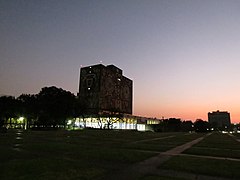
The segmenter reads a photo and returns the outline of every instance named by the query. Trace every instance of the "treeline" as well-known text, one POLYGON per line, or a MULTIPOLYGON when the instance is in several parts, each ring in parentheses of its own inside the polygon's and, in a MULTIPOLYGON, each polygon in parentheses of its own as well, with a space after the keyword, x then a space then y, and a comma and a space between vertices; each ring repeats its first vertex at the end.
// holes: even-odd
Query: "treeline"
MULTIPOLYGON (((26 128, 37 127, 41 127, 46 128, 51 127, 61 127, 65 128, 68 119, 73 119, 78 117, 82 117, 83 119, 88 115, 94 113, 88 111, 85 103, 79 100, 79 98, 72 93, 63 89, 53 86, 51 87, 46 87, 42 88, 38 94, 23 94, 18 97, 8 96, 0 96, 0 127, 6 126, 11 128, 17 124, 19 124, 15 121, 21 117, 24 117, 24 124, 26 128)), ((190 131, 195 131, 204 132, 210 129, 209 123, 200 119, 195 121, 194 123, 191 121, 182 121, 181 119, 173 118, 168 119, 163 119, 159 124, 151 125, 151 129, 157 132, 167 132, 190 131)), ((108 117, 105 125, 107 129, 111 129, 112 125, 115 121, 113 117, 119 116, 118 120, 121 121, 121 115, 114 112, 118 112, 116 110, 112 110, 112 113, 108 114, 102 115, 108 117)), ((100 128, 104 128, 100 118, 98 123, 100 128)))
POLYGON ((175 118, 171 118, 167 119, 163 119, 159 124, 153 124, 151 128, 156 132, 187 132, 191 131, 202 132, 206 132, 212 129, 209 123, 200 119, 198 119, 194 122, 190 121, 192 120, 182 121, 181 119, 175 118))
POLYGON ((42 88, 38 94, 23 94, 16 98, 12 96, 0 96, 0 127, 1 127, 7 124, 11 127, 13 121, 17 118, 22 117, 26 120, 27 126, 33 125, 35 126, 48 127, 65 126, 68 118, 80 117, 82 113, 81 110, 82 105, 78 98, 70 92, 54 86, 50 87, 46 87, 42 88))

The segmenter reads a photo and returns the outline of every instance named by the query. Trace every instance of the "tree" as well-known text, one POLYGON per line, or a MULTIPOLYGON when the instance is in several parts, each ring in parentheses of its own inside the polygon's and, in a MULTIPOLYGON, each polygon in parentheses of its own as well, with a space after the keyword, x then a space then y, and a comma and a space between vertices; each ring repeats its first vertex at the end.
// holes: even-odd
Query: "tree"
POLYGON ((63 90, 63 89, 54 86, 50 87, 46 87, 42 88, 38 95, 37 93, 37 98, 39 105, 39 114, 38 125, 42 125, 46 127, 56 127, 57 125, 64 126, 65 128, 67 118, 73 117, 74 115, 73 108, 74 110, 75 96, 71 92, 63 90))
POLYGON ((169 130, 170 131, 171 131, 175 132, 180 131, 181 121, 181 119, 174 118, 170 118, 168 121, 167 125, 169 130))
POLYGON ((18 116, 19 110, 18 101, 14 98, 16 97, 10 96, 1 96, 0 99, 0 127, 4 126, 3 125, 9 121, 10 128, 12 125, 12 118, 14 118, 18 116))
POLYGON ((21 113, 27 121, 27 126, 28 128, 37 121, 38 117, 38 105, 37 96, 35 95, 25 94, 21 94, 17 99, 19 100, 21 107, 21 113))
POLYGON ((188 120, 189 121, 183 121, 181 124, 181 130, 185 132, 193 131, 194 130, 193 126, 194 128, 192 121, 188 120))
POLYGON ((207 132, 209 127, 209 123, 200 119, 197 119, 194 123, 194 127, 196 132, 207 132))
POLYGON ((78 96, 76 99, 75 97, 74 110, 74 118, 81 117, 83 118, 84 126, 85 128, 86 126, 85 116, 89 113, 88 112, 87 107, 85 102, 84 100, 79 98, 78 96))
POLYGON ((160 132, 164 132, 168 131, 167 127, 168 123, 168 119, 165 119, 163 118, 160 123, 159 126, 160 128, 157 130, 160 132))

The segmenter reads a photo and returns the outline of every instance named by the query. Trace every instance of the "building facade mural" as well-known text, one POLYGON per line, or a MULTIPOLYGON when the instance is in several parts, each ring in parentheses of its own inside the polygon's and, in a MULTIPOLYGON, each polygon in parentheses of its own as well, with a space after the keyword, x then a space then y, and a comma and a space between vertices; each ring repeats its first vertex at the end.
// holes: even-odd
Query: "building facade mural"
POLYGON ((132 114, 132 110, 133 82, 122 74, 122 70, 113 65, 105 66, 101 64, 90 66, 81 68, 80 73, 80 79, 79 92, 78 94, 80 99, 85 102, 86 105, 89 112, 96 113, 100 114, 104 112, 111 112, 132 114))

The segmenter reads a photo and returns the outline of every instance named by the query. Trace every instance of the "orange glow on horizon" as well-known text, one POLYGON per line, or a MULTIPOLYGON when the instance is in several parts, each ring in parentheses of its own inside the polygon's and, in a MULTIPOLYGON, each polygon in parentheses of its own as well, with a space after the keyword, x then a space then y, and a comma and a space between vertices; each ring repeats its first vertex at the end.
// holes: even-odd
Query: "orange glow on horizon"
POLYGON ((197 103, 187 104, 179 105, 181 104, 167 104, 167 103, 162 105, 157 103, 151 102, 153 103, 149 102, 142 103, 138 102, 140 103, 135 105, 133 114, 136 115, 147 117, 155 117, 160 119, 165 118, 180 118, 183 120, 189 120, 194 121, 197 119, 201 119, 207 121, 208 119, 208 112, 217 111, 217 110, 222 111, 226 111, 230 113, 231 121, 231 123, 239 123, 240 112, 238 109, 239 106, 225 106, 219 107, 215 105, 206 105, 202 104, 198 105, 197 103))
MULTIPOLYGON (((217 111, 217 109, 215 110, 213 110, 200 113, 182 113, 174 112, 176 113, 170 112, 166 112, 162 114, 157 112, 149 111, 135 111, 134 114, 135 115, 147 117, 151 117, 155 118, 155 117, 159 119, 166 118, 164 119, 171 118, 180 118, 182 120, 190 120, 194 122, 197 119, 201 119, 205 121, 208 121, 208 112, 217 111)), ((239 119, 240 115, 240 113, 239 112, 235 112, 227 111, 230 112, 231 122, 232 123, 240 123, 239 119)), ((222 111, 226 111, 224 110, 219 110, 222 111)))

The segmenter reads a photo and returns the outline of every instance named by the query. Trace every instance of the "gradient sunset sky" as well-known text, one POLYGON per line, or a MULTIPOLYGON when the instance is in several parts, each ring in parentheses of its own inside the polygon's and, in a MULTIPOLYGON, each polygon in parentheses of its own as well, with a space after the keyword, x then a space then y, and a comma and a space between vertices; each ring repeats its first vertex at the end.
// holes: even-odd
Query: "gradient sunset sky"
POLYGON ((32 94, 38 93, 43 86, 56 86, 72 92, 76 95, 78 91, 79 81, 79 71, 80 65, 87 66, 100 63, 101 60, 104 65, 114 64, 123 70, 123 74, 134 81, 134 103, 133 114, 150 117, 165 118, 174 117, 186 120, 195 120, 199 118, 207 120, 207 112, 221 110, 230 112, 232 122, 240 122, 240 0, 234 0, 0 0, 0 95, 9 95, 18 96, 23 93, 32 94))

